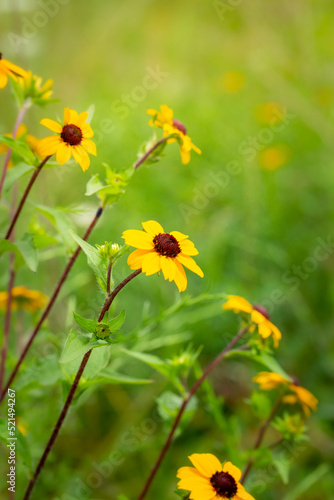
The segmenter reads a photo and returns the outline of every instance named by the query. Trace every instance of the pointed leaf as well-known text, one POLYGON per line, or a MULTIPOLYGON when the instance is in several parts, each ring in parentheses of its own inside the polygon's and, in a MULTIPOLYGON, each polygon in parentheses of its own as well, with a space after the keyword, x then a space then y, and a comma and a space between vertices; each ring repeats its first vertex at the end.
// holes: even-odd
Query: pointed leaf
POLYGON ((33 272, 37 272, 38 262, 38 253, 34 243, 34 236, 30 233, 25 233, 21 240, 17 241, 16 245, 23 257, 27 265, 33 272))
POLYGON ((123 310, 119 315, 112 319, 107 321, 108 327, 109 325, 110 330, 117 330, 121 328, 125 320, 125 310, 123 310))
POLYGON ((73 312, 74 320, 75 318, 76 323, 84 329, 89 332, 94 333, 95 331, 96 325, 99 323, 95 320, 91 320, 84 318, 77 314, 78 313, 73 312))

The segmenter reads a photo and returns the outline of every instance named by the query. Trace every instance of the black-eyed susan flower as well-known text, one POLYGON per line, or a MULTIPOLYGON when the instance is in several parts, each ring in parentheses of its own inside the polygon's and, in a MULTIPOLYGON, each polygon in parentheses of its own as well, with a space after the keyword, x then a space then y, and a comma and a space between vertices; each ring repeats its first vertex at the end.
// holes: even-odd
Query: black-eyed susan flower
MULTIPOLYGON (((48 298, 46 295, 39 291, 35 290, 31 290, 23 286, 17 286, 12 289, 11 294, 11 309, 14 310, 23 309, 31 313, 33 313, 40 309, 43 309, 47 302, 48 298)), ((7 309, 8 297, 8 291, 0 292, 0 309, 7 309)))
POLYGON ((254 498, 247 492, 239 481, 241 477, 241 471, 230 462, 226 462, 223 466, 220 462, 213 454, 194 454, 188 457, 195 467, 183 467, 178 470, 177 476, 180 480, 178 484, 178 488, 190 491, 190 500, 220 500, 225 499, 232 500, 254 500, 254 498))
POLYGON ((165 233, 161 225, 157 221, 150 220, 142 224, 144 231, 136 230, 128 230, 124 231, 122 236, 126 244, 138 248, 129 255, 127 262, 132 270, 141 269, 147 276, 157 273, 162 270, 164 278, 175 282, 180 292, 184 291, 187 286, 187 278, 183 266, 184 266, 201 277, 204 276, 203 272, 196 263, 192 256, 197 255, 198 252, 194 245, 188 238, 188 236, 176 231, 169 233, 165 233))
POLYGON ((147 113, 154 117, 149 121, 149 125, 153 127, 159 127, 163 129, 163 136, 165 137, 172 136, 167 139, 167 144, 175 142, 179 142, 179 146, 182 164, 188 164, 190 160, 190 151, 192 150, 201 155, 201 150, 193 144, 189 136, 187 135, 186 128, 180 121, 173 119, 173 110, 166 105, 160 105, 161 113, 151 108, 147 110, 147 113))
POLYGON ((282 397, 282 402, 289 404, 294 404, 299 403, 301 406, 306 416, 310 416, 310 410, 316 411, 318 401, 311 392, 299 385, 296 380, 290 381, 280 374, 273 372, 261 372, 253 378, 253 381, 259 384, 260 389, 266 391, 275 389, 281 386, 285 387, 290 393, 282 397))
POLYGON ((8 81, 8 75, 16 81, 18 76, 23 77, 27 76, 26 75, 26 71, 14 64, 7 60, 3 59, 2 60, 2 55, 0 52, 0 89, 4 88, 7 85, 8 81))
POLYGON ((96 145, 90 138, 94 136, 91 126, 86 121, 88 116, 88 112, 82 112, 80 115, 75 111, 67 107, 64 112, 64 124, 62 125, 50 119, 42 119, 40 123, 59 135, 43 138, 39 144, 39 150, 44 157, 56 154, 56 161, 62 165, 68 161, 72 155, 77 163, 79 163, 83 171, 88 170, 90 163, 90 159, 87 153, 91 154, 96 156, 96 145))
POLYGON ((257 305, 251 305, 247 300, 242 297, 234 295, 229 295, 226 303, 222 306, 224 310, 231 310, 236 313, 244 312, 250 314, 250 318, 253 323, 257 326, 259 335, 263 338, 273 337, 275 347, 277 347, 282 335, 278 328, 272 323, 270 321, 269 314, 263 306, 257 305))

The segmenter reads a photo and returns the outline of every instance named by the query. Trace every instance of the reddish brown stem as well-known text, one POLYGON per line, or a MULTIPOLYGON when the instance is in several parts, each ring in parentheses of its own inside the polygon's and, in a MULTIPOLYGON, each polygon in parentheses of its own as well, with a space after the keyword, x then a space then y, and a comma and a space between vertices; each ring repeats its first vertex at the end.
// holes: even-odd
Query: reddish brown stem
POLYGON ((164 137, 158 141, 135 163, 135 170, 142 164, 146 161, 146 160, 157 147, 166 141, 169 137, 170 136, 165 136, 167 137, 164 137))
MULTIPOLYGON (((13 381, 27 353, 42 325, 51 310, 66 279, 79 254, 82 248, 78 246, 75 252, 70 259, 62 275, 59 280, 57 285, 41 317, 30 337, 25 347, 22 352, 20 357, 10 376, 8 381, 2 393, 0 399, 0 403, 6 395, 8 389, 13 381)), ((83 236, 83 240, 87 240, 90 234, 102 213, 102 208, 100 207, 97 211, 90 225, 83 236)))
POLYGON ((221 352, 207 367, 200 378, 192 386, 187 396, 184 400, 179 410, 169 434, 154 466, 137 500, 143 500, 145 497, 156 474, 167 451, 172 441, 175 432, 183 414, 190 400, 197 391, 203 382, 211 372, 232 349, 241 338, 248 330, 249 326, 247 326, 239 332, 225 348, 221 352))
POLYGON ((18 207, 11 222, 10 226, 6 234, 5 239, 9 239, 19 216, 25 203, 27 197, 38 176, 42 169, 45 164, 51 156, 47 156, 34 171, 34 172, 28 184, 22 197, 18 207))
MULTIPOLYGON (((63 408, 49 440, 32 478, 30 481, 23 500, 28 500, 31 492, 42 469, 48 456, 57 437, 63 422, 69 409, 73 399, 81 377, 86 366, 92 351, 91 348, 84 356, 81 363, 63 408)), ((124 287, 128 283, 141 272, 141 268, 131 274, 120 283, 111 294, 108 294, 98 319, 98 323, 102 321, 106 313, 109 309, 113 301, 117 295, 124 287)))

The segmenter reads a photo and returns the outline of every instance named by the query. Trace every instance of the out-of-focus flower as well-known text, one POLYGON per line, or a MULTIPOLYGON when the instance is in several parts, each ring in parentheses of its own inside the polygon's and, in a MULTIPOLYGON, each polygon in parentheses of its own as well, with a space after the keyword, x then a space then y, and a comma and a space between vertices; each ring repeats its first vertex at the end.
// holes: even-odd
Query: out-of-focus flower
POLYGON ((42 106, 46 104, 49 100, 53 93, 53 91, 51 88, 53 84, 53 80, 49 79, 43 85, 42 78, 34 74, 29 70, 24 77, 19 79, 18 82, 20 86, 22 91, 22 95, 23 99, 31 98, 33 102, 42 106))
POLYGON ((88 112, 82 112, 80 115, 75 111, 67 107, 64 112, 64 126, 50 119, 42 119, 40 123, 60 135, 47 137, 41 140, 39 144, 39 152, 45 157, 56 153, 56 161, 62 165, 66 163, 73 155, 76 162, 79 163, 83 171, 88 170, 90 163, 90 159, 87 153, 91 154, 96 156, 96 145, 90 138, 94 136, 91 126, 86 121, 88 117, 88 112))
POLYGON ((244 312, 250 314, 250 318, 253 323, 257 326, 259 335, 263 338, 273 337, 275 347, 278 347, 279 340, 281 339, 281 333, 277 327, 272 323, 270 322, 269 315, 265 308, 259 305, 251 305, 247 300, 242 297, 234 295, 229 295, 226 303, 222 306, 224 310, 231 310, 236 313, 244 312))
POLYGON ((270 102, 260 105, 255 111, 255 115, 257 120, 260 124, 273 125, 277 124, 283 121, 285 115, 285 111, 283 105, 277 102, 270 102))
MULTIPOLYGON (((17 286, 12 289, 11 294, 11 310, 24 309, 29 312, 33 313, 40 309, 44 308, 47 302, 48 298, 45 294, 36 290, 31 290, 23 286, 17 286)), ((7 309, 8 297, 8 291, 0 292, 0 309, 7 309)))
MULTIPOLYGON (((16 138, 19 138, 23 136, 27 133, 27 128, 24 124, 20 124, 17 131, 16 136, 16 138)), ((8 149, 9 149, 8 146, 4 145, 5 144, 0 144, 0 154, 4 154, 7 153, 8 149)), ((10 160, 8 164, 8 168, 12 168, 13 167, 13 163, 11 159, 10 160)), ((12 137, 12 134, 9 133, 3 134, 8 137, 12 137)))
POLYGON ((134 230, 128 230, 124 231, 122 236, 125 240, 126 244, 138 248, 129 255, 127 262, 131 269, 141 269, 146 276, 154 274, 162 270, 165 280, 175 281, 180 293, 187 288, 187 278, 183 266, 202 277, 204 276, 203 272, 199 267, 191 256, 199 254, 194 245, 188 238, 188 236, 176 231, 169 233, 165 233, 162 227, 158 222, 150 220, 142 223, 144 231, 134 230))
POLYGON ((292 404, 299 403, 301 406, 306 416, 310 416, 310 410, 316 411, 318 401, 311 392, 297 384, 296 381, 291 382, 283 376, 274 372, 261 372, 252 379, 259 384, 260 390, 272 390, 278 387, 283 386, 289 390, 290 394, 283 396, 282 401, 287 404, 292 404))
POLYGON ((186 128, 180 121, 173 119, 173 110, 166 105, 160 105, 161 113, 153 109, 148 109, 147 113, 154 117, 149 121, 149 125, 153 127, 159 127, 163 129, 163 137, 172 136, 167 140, 167 144, 175 142, 179 142, 179 147, 182 163, 185 164, 189 163, 191 157, 190 153, 193 149, 196 153, 201 154, 201 150, 193 144, 189 136, 187 135, 186 128))
POLYGON ((261 167, 267 170, 272 171, 276 170, 286 164, 289 158, 290 151, 288 147, 284 145, 277 145, 277 146, 264 149, 263 151, 259 153, 259 163, 261 167))
POLYGON ((45 155, 43 155, 40 147, 41 139, 36 138, 36 137, 29 134, 26 136, 26 140, 30 147, 30 148, 35 155, 42 160, 43 158, 44 160, 45 155))
POLYGON ((0 89, 4 88, 7 85, 8 81, 8 75, 16 81, 18 76, 25 77, 27 73, 23 69, 7 60, 3 59, 2 58, 2 53, 0 53, 0 89))
POLYGON ((244 87, 245 85, 245 79, 244 74, 239 71, 228 71, 223 74, 222 79, 222 84, 223 90, 227 93, 237 93, 241 91, 244 87))
POLYGON ((179 489, 190 491, 189 499, 198 500, 219 500, 223 499, 234 500, 254 500, 254 498, 247 492, 239 481, 241 477, 241 471, 230 462, 226 462, 223 466, 213 454, 203 453, 205 454, 194 454, 188 457, 195 467, 183 467, 178 470, 177 476, 180 480, 178 484, 179 489))

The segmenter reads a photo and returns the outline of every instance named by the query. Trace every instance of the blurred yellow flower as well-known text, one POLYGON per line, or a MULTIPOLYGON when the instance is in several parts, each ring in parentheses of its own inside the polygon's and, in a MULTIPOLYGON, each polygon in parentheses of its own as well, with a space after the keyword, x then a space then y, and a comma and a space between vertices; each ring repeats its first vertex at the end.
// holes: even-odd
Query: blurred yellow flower
POLYGON ((261 372, 253 378, 254 382, 258 383, 261 390, 271 390, 283 385, 293 393, 287 395, 282 398, 283 403, 291 404, 300 403, 306 416, 310 416, 310 410, 316 411, 318 401, 311 392, 294 382, 289 381, 283 376, 274 372, 261 372))
POLYGON ((268 102, 259 106, 255 111, 256 118, 259 123, 273 125, 279 123, 284 120, 285 112, 284 108, 281 103, 277 102, 268 102))
POLYGON ((29 70, 24 77, 19 79, 18 82, 22 90, 24 99, 30 98, 39 105, 43 105, 47 103, 54 91, 51 88, 53 84, 53 80, 49 79, 42 85, 42 78, 35 75, 29 70))
POLYGON ((0 89, 4 88, 7 85, 8 81, 8 75, 16 81, 18 76, 25 77, 26 75, 26 71, 14 64, 7 60, 3 59, 2 58, 2 53, 0 53, 0 89))
POLYGON ((194 454, 188 457, 194 467, 183 467, 178 470, 177 476, 180 480, 178 484, 179 489, 190 491, 189 499, 196 500, 219 500, 223 499, 234 500, 254 500, 254 498, 247 492, 239 481, 241 477, 241 471, 230 462, 226 462, 223 466, 217 458, 211 454, 205 453, 203 454, 194 454))
POLYGON ((225 73, 224 73, 222 77, 222 84, 223 90, 227 93, 236 93, 240 91, 244 88, 245 84, 245 79, 244 74, 238 71, 229 71, 225 73))
POLYGON ((284 145, 278 145, 278 146, 267 148, 259 153, 259 162, 260 166, 269 171, 273 171, 281 167, 288 162, 289 156, 290 151, 288 147, 284 145))
POLYGON ((148 109, 146 113, 154 117, 149 121, 149 125, 153 127, 159 127, 163 129, 163 137, 174 136, 167 140, 167 144, 175 142, 179 142, 179 146, 182 164, 188 164, 191 157, 189 152, 193 149, 196 153, 201 154, 201 150, 193 144, 186 132, 186 127, 182 123, 177 120, 173 119, 173 110, 166 105, 160 105, 161 113, 153 109, 148 109))
MULTIPOLYGON (((11 296, 11 309, 14 310, 20 309, 24 309, 32 313, 37 311, 38 309, 42 309, 46 304, 48 297, 41 292, 35 290, 31 290, 23 286, 17 286, 12 289, 11 296)), ((0 292, 0 309, 6 309, 8 301, 8 291, 0 292)))
POLYGON ((281 333, 277 327, 272 323, 270 321, 268 312, 262 306, 258 305, 252 306, 247 300, 242 297, 234 295, 229 295, 226 303, 222 306, 224 310, 231 310, 236 313, 242 312, 247 313, 251 315, 251 321, 257 326, 259 335, 263 338, 267 338, 272 335, 274 342, 274 346, 278 347, 279 340, 281 339, 281 333))
POLYGON ((30 148, 34 154, 42 160, 43 158, 44 160, 45 155, 43 155, 40 147, 41 139, 36 138, 36 137, 29 134, 26 136, 26 140, 30 147, 30 148))
POLYGON ((88 116, 88 112, 82 112, 80 115, 75 111, 67 107, 64 112, 64 126, 50 119, 42 119, 40 123, 60 135, 47 137, 41 140, 39 144, 39 150, 43 157, 56 154, 56 161, 62 165, 68 161, 73 154, 75 161, 80 164, 83 171, 88 170, 90 163, 90 159, 87 152, 96 156, 96 145, 90 138, 94 136, 92 129, 86 121, 88 116))
POLYGON ((187 278, 183 266, 184 266, 201 277, 205 276, 195 261, 191 256, 199 254, 194 245, 188 238, 188 236, 176 231, 169 233, 165 233, 161 225, 155 221, 152 220, 142 223, 144 231, 136 230, 128 230, 124 231, 122 236, 125 240, 125 243, 138 249, 129 255, 127 262, 131 269, 140 269, 148 276, 157 273, 162 270, 165 280, 175 281, 180 293, 187 288, 187 278))
MULTIPOLYGON (((20 124, 17 131, 16 136, 16 138, 19 138, 23 136, 27 132, 27 128, 24 124, 20 124)), ((0 144, 0 154, 4 154, 7 153, 8 149, 9 149, 8 146, 4 145, 5 144, 0 144)), ((13 163, 11 159, 8 164, 8 168, 12 168, 13 167, 13 163)), ((12 137, 12 134, 9 133, 3 134, 8 137, 12 137)))

